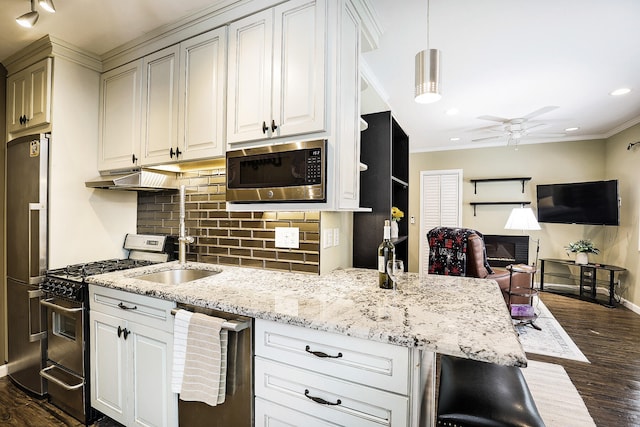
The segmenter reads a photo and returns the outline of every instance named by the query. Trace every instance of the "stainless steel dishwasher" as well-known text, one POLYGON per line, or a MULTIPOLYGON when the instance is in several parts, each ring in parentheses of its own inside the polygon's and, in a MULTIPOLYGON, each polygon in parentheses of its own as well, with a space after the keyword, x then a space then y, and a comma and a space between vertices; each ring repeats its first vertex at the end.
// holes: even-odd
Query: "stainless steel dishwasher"
POLYGON ((182 304, 178 304, 177 308, 225 319, 228 321, 222 325, 228 332, 226 392, 225 403, 213 407, 201 402, 183 401, 178 399, 179 423, 180 427, 230 427, 249 427, 254 425, 253 384, 253 319, 228 313, 182 304))

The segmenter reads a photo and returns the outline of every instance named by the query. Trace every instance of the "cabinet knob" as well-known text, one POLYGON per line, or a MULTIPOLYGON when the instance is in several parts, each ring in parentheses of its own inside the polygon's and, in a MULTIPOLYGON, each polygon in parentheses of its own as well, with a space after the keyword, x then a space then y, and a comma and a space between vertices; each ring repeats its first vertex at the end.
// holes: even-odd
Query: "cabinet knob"
POLYGON ((268 128, 265 121, 263 121, 262 130, 264 135, 265 134, 266 134, 268 130, 268 128))
POLYGON ((132 162, 134 165, 137 161, 138 160, 136 156, 134 155, 136 154, 132 154, 132 162))
POLYGON ((170 149, 170 158, 174 158, 173 157, 175 154, 177 160, 178 158, 182 153, 179 149, 180 148, 176 148, 175 153, 172 147, 170 149))
POLYGON ((274 120, 272 120, 271 127, 272 132, 275 132, 276 129, 278 129, 278 126, 276 125, 274 120))

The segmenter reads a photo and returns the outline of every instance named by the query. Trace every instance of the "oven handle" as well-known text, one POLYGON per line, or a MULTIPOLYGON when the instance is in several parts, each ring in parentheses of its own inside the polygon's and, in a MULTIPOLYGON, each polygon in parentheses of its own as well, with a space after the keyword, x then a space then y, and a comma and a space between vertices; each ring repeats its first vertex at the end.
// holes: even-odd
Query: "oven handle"
POLYGON ((62 387, 66 390, 76 390, 82 387, 85 384, 82 382, 74 385, 70 385, 53 376, 48 373, 49 370, 56 368, 56 365, 51 366, 40 370, 40 375, 44 378, 57 384, 62 387))
POLYGON ((54 298, 50 298, 45 300, 41 300, 40 303, 42 305, 53 309, 62 311, 68 313, 76 313, 81 311, 85 308, 81 307, 75 308, 67 308, 51 302, 55 300, 54 298))
MULTIPOLYGON (((28 314, 29 336, 29 342, 34 342, 42 340, 47 337, 47 331, 42 331, 35 333, 30 333, 33 329, 32 324, 33 324, 32 317, 33 317, 31 308, 32 306, 31 300, 38 298, 38 299, 44 295, 43 291, 38 289, 39 290, 30 290, 27 292, 29 301, 28 306, 28 314)), ((39 301, 42 302, 42 300, 39 301)))

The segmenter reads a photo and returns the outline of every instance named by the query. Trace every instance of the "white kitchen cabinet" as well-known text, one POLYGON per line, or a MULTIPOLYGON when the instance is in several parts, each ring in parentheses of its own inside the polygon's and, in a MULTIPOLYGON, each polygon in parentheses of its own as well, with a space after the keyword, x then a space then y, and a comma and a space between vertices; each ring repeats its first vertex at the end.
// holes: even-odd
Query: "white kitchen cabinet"
POLYGON ((176 305, 172 302, 90 285, 90 316, 91 402, 93 407, 122 424, 129 426, 177 426, 177 394, 172 393, 170 387, 173 345, 172 331, 173 321, 170 310, 176 305))
POLYGON ((18 133, 42 125, 51 123, 51 93, 52 71, 52 58, 45 58, 23 70, 9 76, 7 80, 7 131, 14 136, 18 133))
POLYGON ((178 137, 178 102, 179 66, 180 54, 178 45, 174 45, 147 56, 143 58, 142 97, 143 112, 142 117, 142 140, 141 165, 155 164, 169 161, 178 157, 176 153, 178 137))
POLYGON ((215 157, 225 155, 225 141, 224 128, 225 124, 226 64, 227 27, 222 27, 185 41, 180 44, 180 83, 179 104, 178 141, 181 151, 180 160, 191 160, 215 157))
POLYGON ((100 114, 98 156, 98 170, 107 171, 131 168, 139 165, 141 129, 141 109, 143 60, 137 60, 102 74, 100 81, 100 114))
POLYGON ((409 396, 413 387, 411 363, 412 357, 409 348, 365 340, 257 319, 255 325, 255 368, 256 426, 274 425, 296 419, 297 413, 320 420, 316 425, 377 426, 382 425, 411 426, 411 410, 414 403, 409 396))
POLYGON ((293 0, 232 23, 229 28, 228 96, 227 101, 227 140, 228 144, 271 138, 325 131, 325 108, 326 18, 326 0, 293 0))

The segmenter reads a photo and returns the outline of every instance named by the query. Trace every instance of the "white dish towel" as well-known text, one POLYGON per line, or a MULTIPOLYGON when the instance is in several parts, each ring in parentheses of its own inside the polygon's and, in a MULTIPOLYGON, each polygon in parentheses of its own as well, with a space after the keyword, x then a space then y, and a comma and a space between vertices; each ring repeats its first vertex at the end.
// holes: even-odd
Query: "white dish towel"
POLYGON ((174 325, 174 358, 172 382, 172 391, 180 394, 180 399, 186 401, 198 401, 206 403, 212 407, 225 402, 228 335, 228 331, 221 328, 225 320, 199 313, 190 313, 186 315, 179 315, 183 310, 178 310, 174 325), (187 324, 185 337, 184 323, 187 324))

